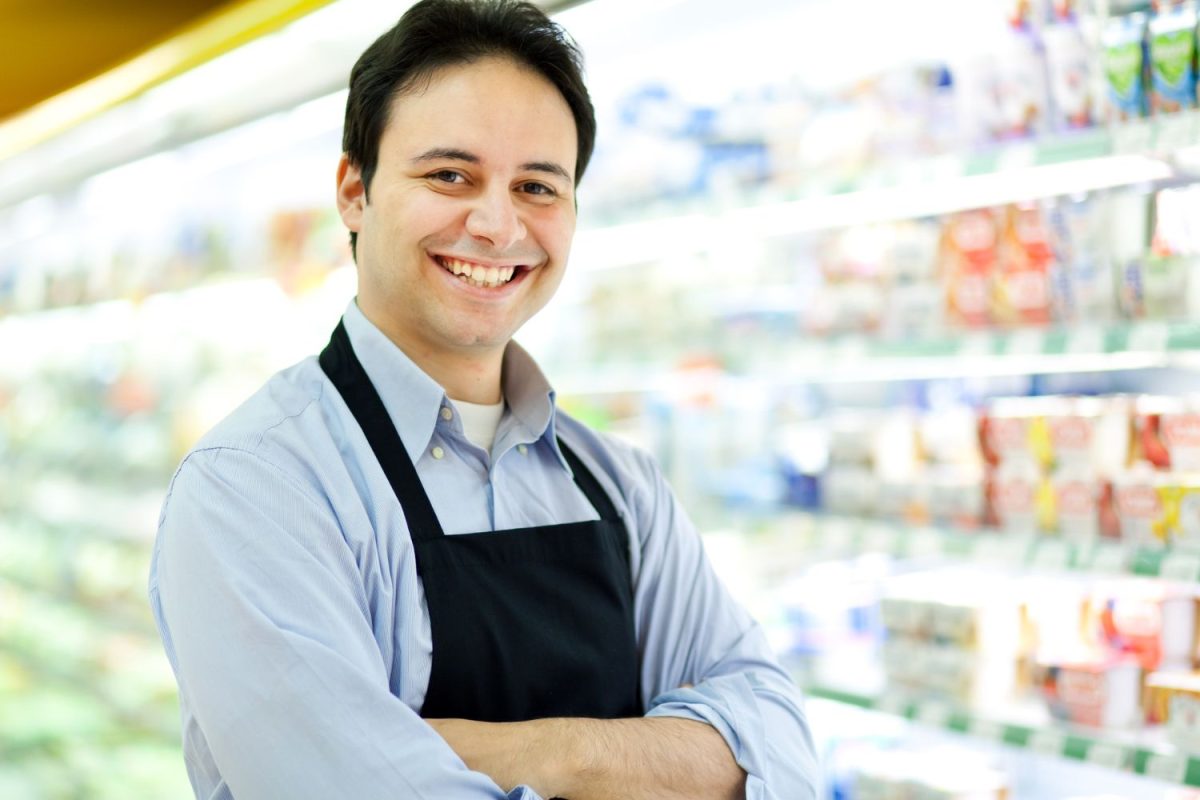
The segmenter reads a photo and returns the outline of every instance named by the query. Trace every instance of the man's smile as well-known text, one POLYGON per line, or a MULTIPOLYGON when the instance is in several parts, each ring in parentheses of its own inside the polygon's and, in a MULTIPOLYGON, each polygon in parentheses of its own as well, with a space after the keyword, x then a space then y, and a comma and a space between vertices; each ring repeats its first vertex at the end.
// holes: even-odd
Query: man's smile
POLYGON ((526 270, 524 266, 490 266, 446 256, 433 255, 434 259, 442 268, 455 275, 464 282, 479 288, 495 288, 507 284, 513 277, 516 270, 526 270))

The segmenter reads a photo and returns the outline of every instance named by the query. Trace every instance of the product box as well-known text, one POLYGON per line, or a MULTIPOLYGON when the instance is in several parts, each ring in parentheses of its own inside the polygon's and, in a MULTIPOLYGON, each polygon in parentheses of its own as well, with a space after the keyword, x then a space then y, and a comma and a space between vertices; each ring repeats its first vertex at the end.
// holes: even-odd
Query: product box
POLYGON ((1147 715, 1149 723, 1164 725, 1169 739, 1176 746, 1191 753, 1200 753, 1200 674, 1189 671, 1159 671, 1150 674, 1146 679, 1147 715))
POLYGON ((1137 462, 1113 480, 1114 502, 1122 540, 1138 547, 1164 547, 1168 542, 1167 500, 1170 494, 1169 476, 1156 472, 1147 462, 1137 462))
POLYGON ((1102 193, 1084 197, 1044 202, 1045 213, 1051 232, 1055 257, 1050 278, 1052 314, 1056 321, 1098 323, 1116 319, 1117 312, 1113 256, 1105 242, 1108 193, 1102 193))
POLYGON ((1175 113, 1196 106, 1196 40, 1197 10, 1192 2, 1161 5, 1148 22, 1148 43, 1151 77, 1150 107, 1153 114, 1175 113))
POLYGON ((1054 267, 1055 257, 1049 229, 1039 206, 1035 204, 1009 205, 1003 211, 998 264, 992 286, 992 318, 995 323, 1022 326, 1048 324, 1051 319, 1050 275, 1054 267))
POLYGON ((993 125, 993 136, 999 140, 1017 139, 1040 135, 1049 129, 1050 115, 1050 90, 1047 79, 1044 45, 1036 28, 1022 21, 1014 21, 1002 43, 991 65, 991 96, 995 102, 993 125))
POLYGON ((1146 114, 1145 65, 1145 40, 1147 25, 1147 15, 1143 13, 1133 13, 1108 19, 1102 34, 1103 64, 1108 104, 1108 119, 1113 120, 1124 120, 1135 119, 1146 114))
POLYGON ((987 327, 991 323, 990 308, 991 285, 997 265, 999 233, 995 216, 989 209, 962 212, 949 216, 944 223, 939 251, 939 261, 942 283, 946 299, 946 315, 948 323, 956 327, 975 328, 987 327))
POLYGON ((1049 491, 1042 472, 1036 463, 1028 459, 1012 459, 1004 462, 992 472, 989 488, 989 502, 997 526, 1010 533, 1033 533, 1044 527, 1043 521, 1053 516, 1052 495, 1049 491))
POLYGON ((1080 18, 1075 14, 1071 4, 1059 4, 1055 10, 1051 22, 1043 31, 1053 111, 1053 128, 1057 130, 1069 130, 1088 127, 1094 124, 1095 110, 1091 64, 1091 56, 1080 18))
POLYGON ((1035 670, 1037 684, 1051 714, 1057 719, 1084 726, 1109 729, 1130 727, 1141 722, 1141 667, 1135 658, 1117 655, 1095 654, 1066 660, 1039 660, 1035 670))

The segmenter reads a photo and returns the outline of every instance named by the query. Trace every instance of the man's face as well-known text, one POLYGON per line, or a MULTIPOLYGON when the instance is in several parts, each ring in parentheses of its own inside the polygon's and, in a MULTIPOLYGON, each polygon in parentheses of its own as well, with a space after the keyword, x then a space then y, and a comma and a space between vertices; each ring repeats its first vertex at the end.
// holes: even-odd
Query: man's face
POLYGON ((416 360, 449 356, 498 354, 521 325, 545 305, 561 282, 576 222, 573 178, 577 152, 576 127, 569 107, 554 85, 537 73, 506 59, 489 58, 437 70, 427 85, 395 98, 379 146, 378 165, 366 199, 358 169, 344 158, 339 168, 338 208, 348 229, 357 232, 358 302, 367 317, 416 360))

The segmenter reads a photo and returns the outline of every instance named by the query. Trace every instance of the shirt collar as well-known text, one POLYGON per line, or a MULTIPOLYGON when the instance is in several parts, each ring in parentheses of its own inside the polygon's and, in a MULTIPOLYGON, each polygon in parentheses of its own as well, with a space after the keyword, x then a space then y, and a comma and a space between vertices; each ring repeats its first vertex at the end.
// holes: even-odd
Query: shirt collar
MULTIPOLYGON (((352 299, 343 315, 343 321, 354 351, 380 397, 412 461, 415 465, 428 447, 437 426, 440 410, 448 401, 444 389, 416 364, 363 314, 356 301, 352 299)), ((512 444, 545 440, 565 469, 570 470, 559 448, 555 431, 555 392, 534 359, 518 344, 510 341, 505 350, 502 368, 502 389, 511 421, 502 421, 497 440, 506 439, 512 444)))
POLYGON ((523 441, 533 442, 544 440, 565 470, 570 473, 570 468, 559 447, 555 429, 556 411, 556 393, 537 363, 527 351, 515 341, 510 341, 505 350, 502 368, 502 389, 513 424, 512 431, 503 431, 505 438, 514 437, 511 441, 503 442, 504 447, 523 441))

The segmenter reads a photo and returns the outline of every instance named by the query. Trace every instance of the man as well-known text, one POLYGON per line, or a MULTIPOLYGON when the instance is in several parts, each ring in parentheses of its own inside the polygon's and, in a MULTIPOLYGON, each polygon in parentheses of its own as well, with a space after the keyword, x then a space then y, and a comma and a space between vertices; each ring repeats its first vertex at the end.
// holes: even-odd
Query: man
POLYGON ((503 0, 424 0, 364 53, 352 73, 336 198, 355 252, 360 287, 324 353, 280 373, 200 442, 179 468, 164 506, 150 578, 151 604, 180 689, 186 762, 197 798, 572 798, 814 798, 815 757, 797 691, 772 658, 761 631, 715 579, 693 528, 648 457, 589 430, 554 407, 554 391, 511 335, 549 300, 563 276, 576 219, 575 189, 591 155, 595 124, 574 44, 534 6, 503 0))

